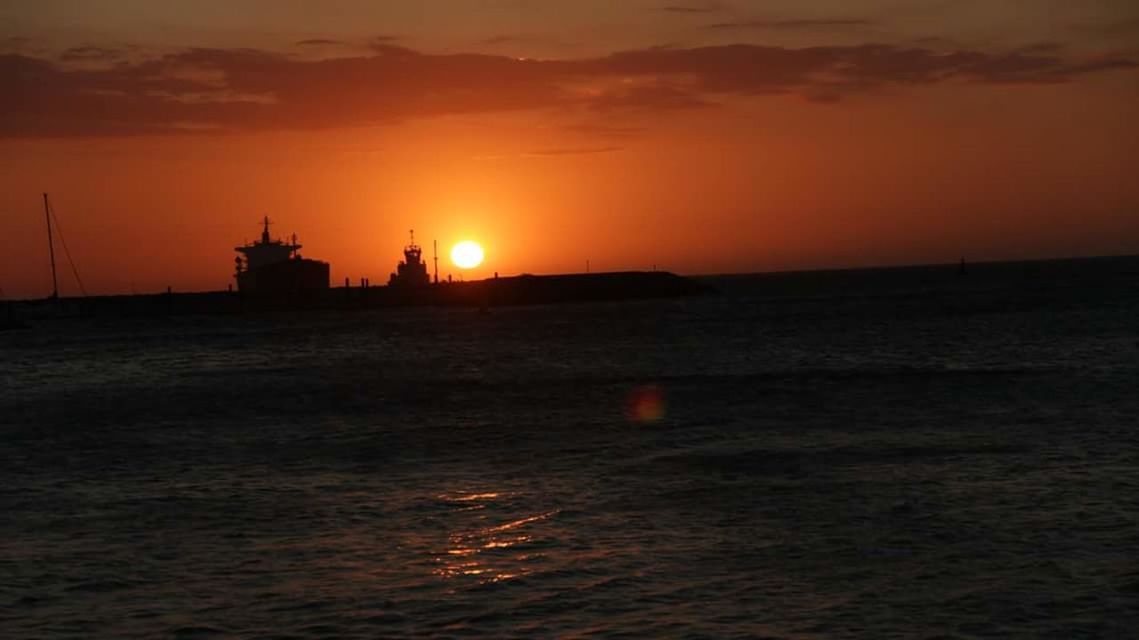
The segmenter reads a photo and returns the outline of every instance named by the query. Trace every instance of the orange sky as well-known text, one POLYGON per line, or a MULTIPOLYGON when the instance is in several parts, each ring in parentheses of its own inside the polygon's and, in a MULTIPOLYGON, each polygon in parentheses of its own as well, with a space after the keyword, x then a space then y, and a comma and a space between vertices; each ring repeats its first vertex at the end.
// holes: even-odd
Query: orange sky
MULTIPOLYGON (((485 245, 488 261, 465 277, 566 271, 657 268, 696 273, 1139 252, 1139 188, 1131 167, 1139 141, 1138 11, 1128 1, 1007 3, 867 2, 555 2, 443 0, 402 5, 341 0, 316 5, 302 2, 71 2, 48 0, 0 7, 0 287, 6 297, 43 296, 51 290, 39 193, 49 190, 73 256, 90 292, 222 289, 232 280, 233 246, 255 237, 263 214, 276 219, 275 234, 297 233, 307 256, 331 261, 334 282, 363 277, 385 283, 411 227, 423 246, 438 238, 443 273, 458 273, 445 257, 454 241, 471 238, 485 245)), ((77 291, 61 256, 61 289, 77 291)))

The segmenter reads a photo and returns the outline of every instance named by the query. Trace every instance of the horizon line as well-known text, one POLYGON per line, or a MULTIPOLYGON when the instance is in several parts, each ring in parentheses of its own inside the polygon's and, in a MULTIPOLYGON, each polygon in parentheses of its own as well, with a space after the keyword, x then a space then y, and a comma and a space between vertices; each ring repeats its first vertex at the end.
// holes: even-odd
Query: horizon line
MULTIPOLYGON (((542 277, 599 275, 627 273, 667 273, 686 278, 717 278, 786 275, 817 273, 835 273, 865 271, 881 271, 911 269, 958 267, 963 263, 969 267, 1041 263, 1125 259, 1139 259, 1139 251, 1130 253, 1055 256, 1036 258, 985 259, 973 261, 962 258, 948 262, 888 263, 858 266, 843 266, 755 271, 701 272, 676 272, 666 269, 626 269, 605 271, 548 273, 524 272, 504 275, 499 274, 498 279, 516 278, 526 276, 542 277)), ((168 291, 103 293, 84 296, 61 295, 57 301, 118 297, 142 297, 168 295, 195 295, 229 293, 237 294, 237 290, 215 289, 174 290, 171 286, 168 291)), ((0 297, 0 303, 35 303, 53 301, 50 295, 45 297, 13 298, 0 297)), ((473 280, 434 283, 440 285, 460 285, 494 280, 495 276, 473 280)), ((330 286, 329 290, 342 289, 357 289, 361 286, 330 286)), ((389 285, 369 285, 369 288, 385 288, 389 285)))

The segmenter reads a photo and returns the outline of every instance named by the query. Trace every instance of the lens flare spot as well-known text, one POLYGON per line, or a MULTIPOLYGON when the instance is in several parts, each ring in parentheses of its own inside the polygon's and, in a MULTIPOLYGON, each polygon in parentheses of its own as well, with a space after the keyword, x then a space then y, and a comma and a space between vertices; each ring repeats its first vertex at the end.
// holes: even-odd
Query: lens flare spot
POLYGON ((626 402, 626 415, 630 421, 641 424, 649 424, 658 422, 664 417, 666 406, 663 392, 657 385, 644 385, 633 390, 629 395, 626 402))

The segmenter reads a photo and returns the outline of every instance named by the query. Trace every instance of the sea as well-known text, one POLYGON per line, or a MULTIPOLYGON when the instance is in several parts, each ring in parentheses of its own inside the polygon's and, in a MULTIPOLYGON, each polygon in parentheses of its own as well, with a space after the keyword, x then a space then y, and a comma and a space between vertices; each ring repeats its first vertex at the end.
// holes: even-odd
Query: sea
POLYGON ((0 638, 1131 638, 1139 632, 1139 257, 1055 261, 707 277, 717 294, 689 298, 526 307, 448 308, 129 318, 40 318, 25 329, 0 332, 0 638))

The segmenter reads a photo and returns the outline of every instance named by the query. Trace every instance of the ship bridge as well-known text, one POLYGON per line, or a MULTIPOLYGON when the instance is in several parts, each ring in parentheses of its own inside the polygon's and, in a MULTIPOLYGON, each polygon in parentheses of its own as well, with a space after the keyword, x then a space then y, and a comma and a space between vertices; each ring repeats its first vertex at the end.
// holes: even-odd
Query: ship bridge
POLYGON ((266 216, 263 220, 264 225, 260 240, 261 241, 234 248, 244 256, 244 270, 254 270, 268 265, 286 261, 294 257, 302 245, 296 243, 295 236, 291 244, 279 240, 271 240, 269 232, 270 219, 266 216))
POLYGON ((234 248, 241 255, 236 258, 236 277, 239 291, 272 295, 291 295, 328 288, 330 271, 328 263, 302 258, 298 252, 301 246, 293 235, 290 242, 271 239, 269 232, 270 221, 267 215, 263 220, 264 227, 259 241, 234 248))
POLYGON ((421 247, 415 243, 414 230, 410 230, 410 242, 403 250, 405 260, 398 263, 396 272, 390 275, 389 286, 422 286, 430 284, 430 279, 427 272, 427 265, 421 260, 422 251, 421 247))

